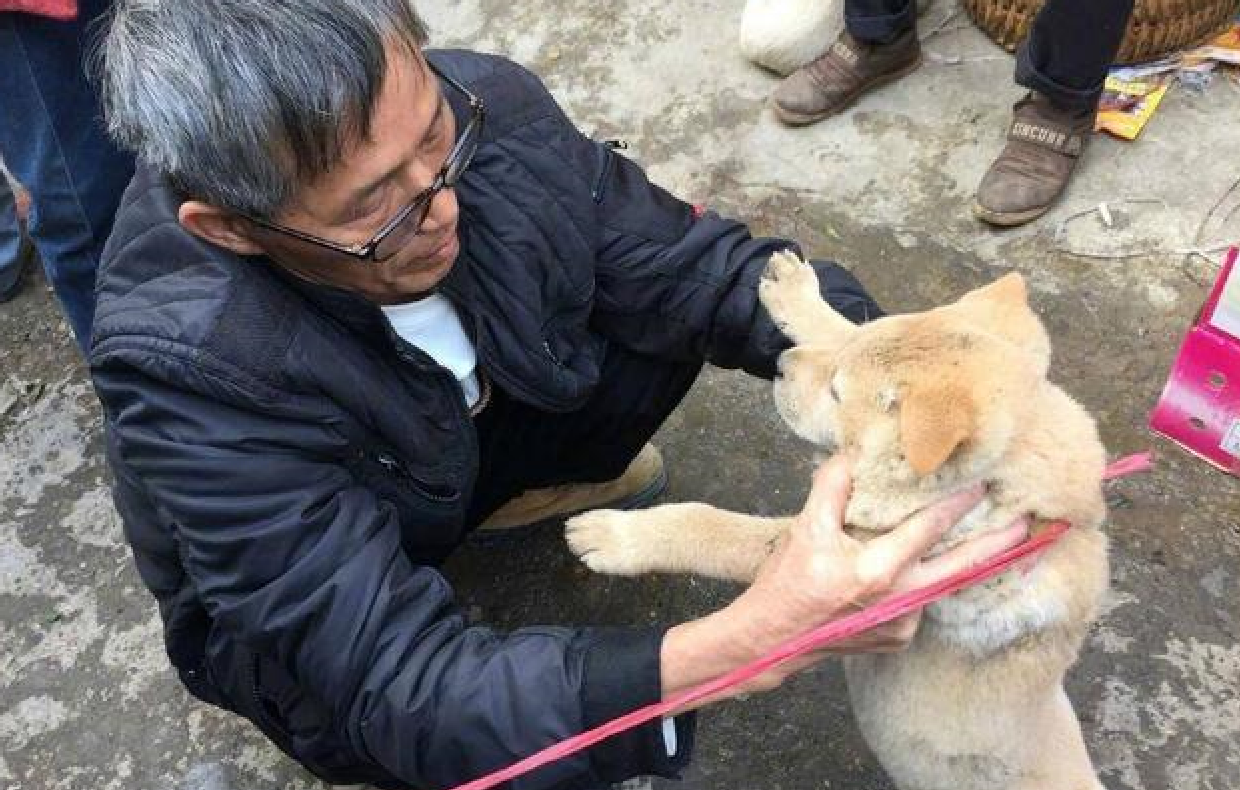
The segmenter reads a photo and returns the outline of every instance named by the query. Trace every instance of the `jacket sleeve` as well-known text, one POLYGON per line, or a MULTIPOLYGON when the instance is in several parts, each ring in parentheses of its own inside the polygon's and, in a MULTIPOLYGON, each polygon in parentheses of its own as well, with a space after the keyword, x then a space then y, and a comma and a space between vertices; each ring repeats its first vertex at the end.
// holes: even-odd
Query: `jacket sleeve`
MULTIPOLYGON (((594 323, 597 331, 639 352, 677 359, 707 359, 718 367, 739 368, 768 379, 774 375, 776 358, 791 342, 776 328, 758 299, 757 284, 772 252, 798 248, 790 241, 774 238, 753 238, 744 225, 709 212, 699 212, 649 181, 639 165, 592 142, 603 150, 594 194, 598 207, 600 231, 596 266, 596 305, 594 323)), ((856 323, 878 317, 883 313, 855 278, 836 263, 814 261, 824 297, 841 313, 856 323)))
MULTIPOLYGON (((355 481, 343 457, 349 444, 332 431, 329 420, 257 412, 229 404, 231 385, 199 368, 192 393, 126 367, 101 364, 93 372, 119 458, 174 528, 185 573, 216 625, 245 648, 272 658, 327 706, 357 751, 413 787, 447 788, 504 766, 563 738, 660 697, 659 652, 663 629, 528 628, 506 633, 464 624, 445 579, 434 568, 412 565, 400 546, 400 528, 393 509, 355 481)), ((686 719, 678 731, 686 746, 669 758, 658 722, 515 781, 514 789, 594 787, 639 774, 674 775, 686 760, 692 727, 686 719)))

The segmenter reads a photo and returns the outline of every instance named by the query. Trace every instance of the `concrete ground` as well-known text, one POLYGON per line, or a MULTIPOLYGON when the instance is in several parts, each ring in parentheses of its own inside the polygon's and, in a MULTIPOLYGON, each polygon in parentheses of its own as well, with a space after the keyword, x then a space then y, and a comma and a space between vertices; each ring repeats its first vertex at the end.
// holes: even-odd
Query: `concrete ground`
MULTIPOLYGON (((1024 273, 1057 347, 1054 377, 1089 407, 1114 455, 1155 447, 1161 455, 1156 473, 1116 484, 1112 498, 1113 593, 1068 684, 1103 782, 1113 790, 1218 790, 1240 787, 1240 511, 1240 484, 1150 435, 1144 426, 1178 344, 1202 300, 1217 263, 1174 251, 1240 239, 1235 195, 1207 217, 1240 173, 1240 86, 1222 77, 1201 95, 1175 89, 1139 143, 1096 139, 1068 196, 1045 220, 1004 234, 983 228, 968 216, 972 190, 1001 144, 1015 88, 1011 59, 958 19, 926 43, 933 56, 920 71, 829 123, 794 132, 780 127, 763 107, 775 79, 742 61, 735 47, 740 0, 501 2, 497 0, 453 0, 422 4, 438 43, 506 53, 541 73, 582 127, 603 137, 625 137, 656 179, 688 198, 752 220, 757 231, 797 237, 817 256, 833 256, 851 266, 891 311, 929 307, 1012 269, 1024 273), (1062 222, 1108 200, 1115 227, 1105 228, 1096 214, 1062 222)), ((162 654, 155 608, 136 577, 108 497, 97 405, 43 280, 34 278, 24 294, 0 313, 0 790, 130 789, 261 790, 316 788, 319 783, 265 743, 248 725, 191 701, 174 680, 162 654)), ((850 720, 838 667, 831 663, 765 696, 704 713, 696 760, 681 786, 689 790, 890 788, 850 720)), ((797 509, 806 488, 809 458, 772 414, 765 384, 714 370, 706 375, 660 436, 673 475, 668 500, 699 500, 762 514, 797 509)), ((514 550, 465 549, 447 569, 472 615, 496 623, 651 622, 692 617, 722 604, 735 589, 690 579, 613 580, 589 575, 566 552, 559 534, 547 531, 514 550)), ((926 30, 953 10, 955 0, 936 0, 926 30)))

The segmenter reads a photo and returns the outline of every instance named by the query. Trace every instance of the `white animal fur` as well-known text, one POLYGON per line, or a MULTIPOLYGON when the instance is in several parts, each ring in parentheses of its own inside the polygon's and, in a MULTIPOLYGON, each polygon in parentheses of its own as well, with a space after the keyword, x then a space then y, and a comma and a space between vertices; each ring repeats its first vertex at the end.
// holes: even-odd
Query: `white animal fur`
MULTIPOLYGON (((843 26, 843 0, 747 0, 741 19, 739 40, 741 52, 746 59, 781 76, 785 76, 818 57, 835 40, 843 26)), ((918 0, 918 13, 923 13, 930 4, 930 0, 918 0)))

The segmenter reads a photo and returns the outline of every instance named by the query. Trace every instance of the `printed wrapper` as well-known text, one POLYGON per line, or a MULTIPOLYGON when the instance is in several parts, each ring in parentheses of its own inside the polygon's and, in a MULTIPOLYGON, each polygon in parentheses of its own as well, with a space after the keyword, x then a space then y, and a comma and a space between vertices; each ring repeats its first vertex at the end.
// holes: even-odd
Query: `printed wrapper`
POLYGON ((1167 84, 1155 81, 1141 82, 1125 82, 1109 76, 1106 80, 1095 123, 1095 131, 1106 131, 1125 140, 1134 140, 1142 131, 1160 104, 1168 88, 1167 84))

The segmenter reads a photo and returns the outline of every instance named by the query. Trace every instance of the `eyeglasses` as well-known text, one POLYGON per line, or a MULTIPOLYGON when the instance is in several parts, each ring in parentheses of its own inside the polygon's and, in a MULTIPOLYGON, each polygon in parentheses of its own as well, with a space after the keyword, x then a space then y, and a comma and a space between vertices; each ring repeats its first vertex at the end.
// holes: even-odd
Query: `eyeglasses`
POLYGON ((454 187, 476 153, 485 119, 485 107, 481 98, 473 94, 460 83, 443 73, 428 61, 427 66, 444 82, 467 98, 471 111, 471 117, 430 186, 420 192, 367 242, 359 245, 342 245, 302 231, 258 218, 247 216, 250 221, 262 227, 332 251, 360 262, 381 262, 394 256, 421 230, 436 196, 444 189, 454 187))

